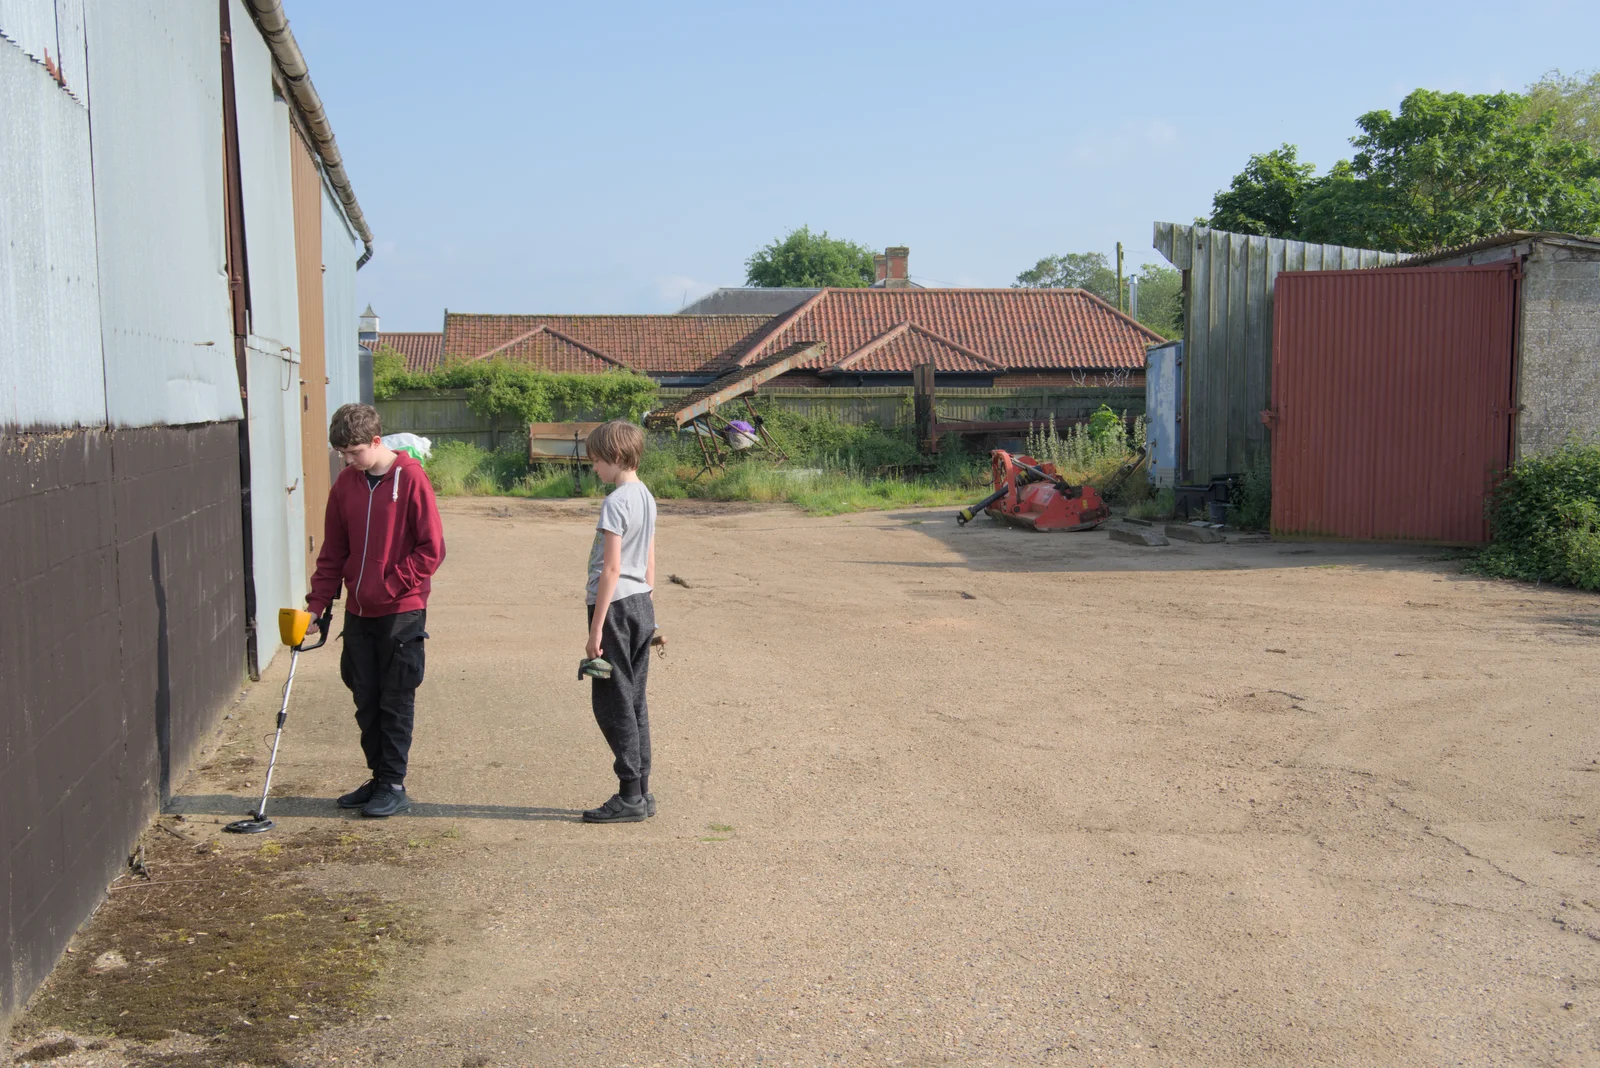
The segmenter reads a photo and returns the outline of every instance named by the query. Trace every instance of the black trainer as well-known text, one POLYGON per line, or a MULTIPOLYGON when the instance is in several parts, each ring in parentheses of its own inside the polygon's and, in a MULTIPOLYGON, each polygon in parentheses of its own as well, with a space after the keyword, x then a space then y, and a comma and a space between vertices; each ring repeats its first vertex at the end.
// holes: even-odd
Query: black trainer
POLYGON ((361 809, 363 817, 380 818, 388 817, 407 810, 411 807, 411 801, 402 786, 379 785, 375 788, 373 796, 361 809))
POLYGON ((377 786, 376 780, 370 779, 354 790, 341 796, 337 800, 338 807, 345 809, 361 808, 370 800, 377 786))
POLYGON ((656 800, 653 793, 646 793, 644 796, 647 817, 655 817, 657 810, 656 800))
POLYGON ((632 822, 643 822, 648 816, 647 803, 643 799, 633 802, 626 801, 619 793, 597 808, 582 812, 582 821, 593 823, 632 822))

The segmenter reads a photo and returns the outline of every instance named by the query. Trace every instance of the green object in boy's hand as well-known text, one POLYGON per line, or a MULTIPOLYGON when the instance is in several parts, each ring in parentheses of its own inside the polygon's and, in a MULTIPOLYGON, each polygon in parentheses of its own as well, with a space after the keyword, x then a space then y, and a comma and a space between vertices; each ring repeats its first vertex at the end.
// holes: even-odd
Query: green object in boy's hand
POLYGON ((592 659, 586 658, 580 661, 577 678, 581 680, 586 677, 607 680, 611 678, 613 669, 611 664, 603 658, 597 657, 592 659))

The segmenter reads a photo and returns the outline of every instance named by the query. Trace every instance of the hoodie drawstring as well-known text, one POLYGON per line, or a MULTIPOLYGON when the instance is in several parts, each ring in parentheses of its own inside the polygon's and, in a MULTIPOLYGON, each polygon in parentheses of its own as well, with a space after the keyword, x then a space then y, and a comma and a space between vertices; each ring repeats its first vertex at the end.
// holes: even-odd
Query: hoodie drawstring
POLYGON ((398 490, 400 478, 400 466, 396 465, 395 477, 392 492, 392 501, 397 502, 398 498, 398 490))

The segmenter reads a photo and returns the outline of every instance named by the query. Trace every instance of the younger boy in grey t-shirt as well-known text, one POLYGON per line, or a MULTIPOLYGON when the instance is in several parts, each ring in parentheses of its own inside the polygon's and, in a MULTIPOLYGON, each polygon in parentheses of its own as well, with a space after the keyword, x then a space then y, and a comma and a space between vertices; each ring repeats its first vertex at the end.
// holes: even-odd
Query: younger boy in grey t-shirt
POLYGON ((585 822, 639 822, 656 813, 655 799, 649 791, 651 752, 646 695, 650 642, 655 629, 653 608, 655 500, 637 474, 644 446, 643 430, 630 422, 616 420, 598 426, 587 438, 588 455, 600 480, 616 485, 603 503, 590 556, 587 587, 589 630, 586 657, 604 657, 612 666, 610 678, 592 678, 591 700, 596 721, 615 756, 614 770, 619 782, 618 792, 600 807, 583 812, 585 822))

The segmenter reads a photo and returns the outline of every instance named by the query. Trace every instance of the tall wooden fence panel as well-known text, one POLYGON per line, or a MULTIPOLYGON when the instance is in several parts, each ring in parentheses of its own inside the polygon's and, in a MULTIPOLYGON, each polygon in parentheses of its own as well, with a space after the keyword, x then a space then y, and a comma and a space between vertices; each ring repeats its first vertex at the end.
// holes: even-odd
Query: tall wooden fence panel
POLYGON ((1259 415, 1270 400, 1275 283, 1280 273, 1365 268, 1395 264, 1406 258, 1403 254, 1232 233, 1200 226, 1155 222, 1153 247, 1185 274, 1184 455, 1179 458, 1180 478, 1187 483, 1201 483, 1223 474, 1244 472, 1270 445, 1259 415))

